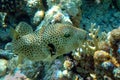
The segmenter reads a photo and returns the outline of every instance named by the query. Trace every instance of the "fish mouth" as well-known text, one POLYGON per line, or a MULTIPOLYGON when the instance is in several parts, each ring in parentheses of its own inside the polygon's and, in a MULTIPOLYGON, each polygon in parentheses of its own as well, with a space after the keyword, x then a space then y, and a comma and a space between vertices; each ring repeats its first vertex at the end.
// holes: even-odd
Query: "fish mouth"
POLYGON ((51 57, 52 56, 56 54, 56 49, 54 45, 55 44, 49 43, 48 45, 50 53, 51 53, 51 57))

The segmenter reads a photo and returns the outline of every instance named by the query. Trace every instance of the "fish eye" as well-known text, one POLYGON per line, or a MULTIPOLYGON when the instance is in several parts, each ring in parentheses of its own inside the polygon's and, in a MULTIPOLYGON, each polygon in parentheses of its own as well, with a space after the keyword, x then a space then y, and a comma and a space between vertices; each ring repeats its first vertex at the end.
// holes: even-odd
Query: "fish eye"
POLYGON ((71 36, 70 35, 69 33, 65 33, 64 36, 65 37, 67 38, 71 36))

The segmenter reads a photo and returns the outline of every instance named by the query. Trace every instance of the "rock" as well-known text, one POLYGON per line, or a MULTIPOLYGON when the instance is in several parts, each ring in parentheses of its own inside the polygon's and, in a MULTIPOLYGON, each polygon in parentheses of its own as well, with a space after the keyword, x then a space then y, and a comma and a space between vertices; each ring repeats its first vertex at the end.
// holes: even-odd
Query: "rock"
POLYGON ((4 50, 0 49, 0 59, 7 59, 7 60, 11 59, 14 55, 15 54, 10 51, 12 50, 4 50))
POLYGON ((39 25, 42 20, 44 16, 44 13, 46 13, 42 10, 40 10, 36 12, 33 18, 33 21, 32 19, 33 24, 38 25, 39 25))
POLYGON ((0 59, 0 76, 1 76, 5 75, 7 67, 8 61, 4 59, 0 59))
POLYGON ((12 47, 12 42, 8 42, 5 46, 5 48, 3 49, 8 50, 12 50, 13 46, 12 47))
POLYGON ((5 31, 0 29, 0 40, 3 41, 8 41, 9 39, 9 34, 8 30, 5 31))
POLYGON ((106 61, 101 64, 101 65, 103 69, 108 70, 110 71, 114 69, 114 65, 110 62, 108 61, 106 61))
POLYGON ((120 79, 120 67, 117 67, 119 68, 115 68, 113 71, 113 74, 116 79, 120 79))

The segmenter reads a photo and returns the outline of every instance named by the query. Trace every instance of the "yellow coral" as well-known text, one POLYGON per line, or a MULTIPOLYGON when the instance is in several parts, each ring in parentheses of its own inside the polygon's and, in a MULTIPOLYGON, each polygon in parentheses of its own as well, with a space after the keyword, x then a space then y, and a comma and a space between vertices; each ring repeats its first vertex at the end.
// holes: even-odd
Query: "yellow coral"
POLYGON ((97 51, 95 52, 93 58, 94 56, 95 65, 99 65, 100 63, 105 61, 109 61, 113 64, 115 65, 113 66, 119 67, 120 65, 116 59, 114 57, 110 56, 110 54, 102 50, 97 51))
POLYGON ((68 60, 65 60, 63 66, 64 64, 64 68, 68 70, 71 70, 73 67, 74 66, 72 61, 68 60))
MULTIPOLYGON (((93 55, 95 51, 97 51, 97 50, 104 50, 104 48, 107 48, 108 46, 107 46, 107 43, 105 45, 104 44, 103 45, 101 45, 102 42, 105 42, 105 39, 106 39, 106 33, 102 32, 102 35, 101 36, 98 36, 98 32, 99 32, 99 25, 97 29, 95 29, 96 24, 93 24, 92 22, 91 27, 89 30, 90 31, 89 36, 91 39, 89 39, 84 44, 82 47, 84 53, 91 54, 93 55), (100 47, 103 46, 103 47, 100 47)), ((106 50, 106 49, 105 50, 106 50)))
POLYGON ((93 57, 95 61, 96 64, 98 64, 102 62, 110 60, 111 56, 109 55, 110 54, 102 50, 99 50, 95 52, 93 57))

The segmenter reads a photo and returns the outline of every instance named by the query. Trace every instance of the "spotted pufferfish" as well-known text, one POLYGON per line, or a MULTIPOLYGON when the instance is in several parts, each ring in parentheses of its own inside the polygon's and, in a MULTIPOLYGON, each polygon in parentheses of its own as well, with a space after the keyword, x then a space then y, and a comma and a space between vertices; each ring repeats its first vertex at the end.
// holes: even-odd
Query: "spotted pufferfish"
POLYGON ((25 57, 33 61, 49 61, 53 60, 57 57, 64 54, 69 52, 81 46, 82 42, 85 41, 86 35, 86 31, 83 30, 72 26, 73 25, 67 24, 58 23, 54 24, 51 24, 47 26, 43 26, 40 30, 34 31, 33 31, 31 26, 28 24, 24 22, 20 22, 17 26, 15 30, 14 29, 10 30, 13 32, 11 32, 13 36, 13 41, 12 39, 13 47, 13 52, 16 54, 18 54, 20 62, 24 57, 25 57))

